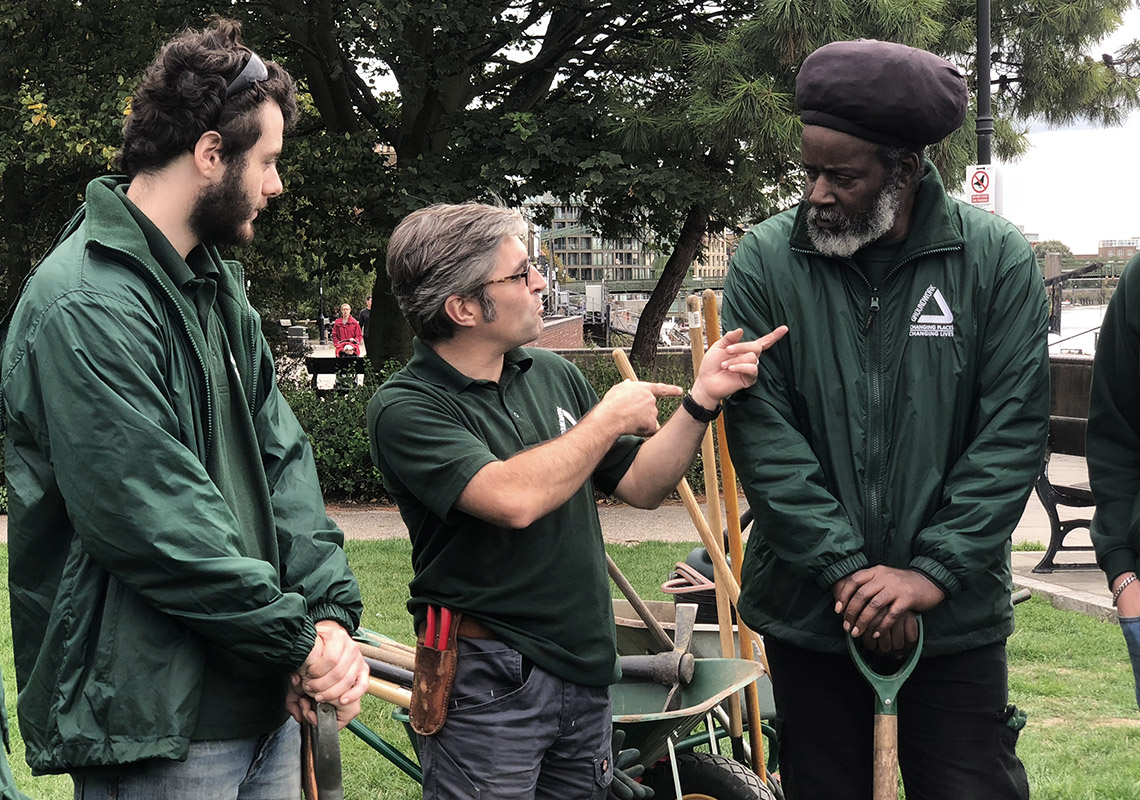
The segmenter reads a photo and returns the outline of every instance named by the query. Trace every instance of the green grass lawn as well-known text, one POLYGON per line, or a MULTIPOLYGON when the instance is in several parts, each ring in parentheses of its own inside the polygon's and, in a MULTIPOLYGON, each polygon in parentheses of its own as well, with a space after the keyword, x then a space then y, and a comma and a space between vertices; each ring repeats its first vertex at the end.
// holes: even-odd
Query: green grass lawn
MULTIPOLYGON (((1135 767, 1140 745, 1140 727, 1125 648, 1117 625, 1055 609, 1038 598, 1017 607, 1017 630, 1009 642, 1011 700, 1029 713, 1029 723, 1022 733, 1019 752, 1028 769, 1034 800, 1106 800, 1140 798, 1140 771, 1135 767)), ((350 560, 361 580, 365 602, 364 626, 408 643, 412 641, 410 620, 404 607, 410 575, 410 545, 405 541, 352 542, 347 547, 350 560)), ((342 735, 346 799, 411 800, 420 797, 417 785, 351 734, 342 735)), ((633 547, 610 546, 610 553, 645 599, 667 599, 657 588, 676 561, 683 559, 694 544, 644 543, 633 547)), ((14 724, 11 761, 19 787, 31 796, 43 800, 64 800, 72 796, 70 779, 58 776, 32 778, 23 760, 23 744, 14 724)), ((391 719, 391 706, 370 697, 365 699, 364 722, 407 753, 411 752, 402 727, 391 719)), ((0 667, 3 671, 9 711, 14 719, 16 694, 10 632, 5 624, 0 627, 0 667)), ((7 592, 0 593, 0 618, 8 620, 7 592)), ((0 567, 7 572, 7 548, 0 546, 0 567)))

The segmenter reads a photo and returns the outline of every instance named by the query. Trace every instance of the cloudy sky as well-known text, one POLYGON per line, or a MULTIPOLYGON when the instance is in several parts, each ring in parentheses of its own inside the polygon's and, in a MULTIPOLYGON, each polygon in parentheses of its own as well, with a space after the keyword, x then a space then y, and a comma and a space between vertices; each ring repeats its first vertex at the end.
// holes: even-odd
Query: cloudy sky
MULTIPOLYGON (((999 178, 1002 186, 1003 216, 1044 240, 1057 239, 1068 245, 1074 253, 1095 253, 1099 239, 1140 237, 1140 113, 1134 113, 1126 125, 1118 128, 1098 129, 1075 127, 1061 130, 1035 126, 1029 133, 1030 150, 1019 162, 999 165, 999 178)), ((1096 57, 1140 36, 1140 10, 1134 9, 1126 14, 1123 27, 1090 55, 1096 57)))

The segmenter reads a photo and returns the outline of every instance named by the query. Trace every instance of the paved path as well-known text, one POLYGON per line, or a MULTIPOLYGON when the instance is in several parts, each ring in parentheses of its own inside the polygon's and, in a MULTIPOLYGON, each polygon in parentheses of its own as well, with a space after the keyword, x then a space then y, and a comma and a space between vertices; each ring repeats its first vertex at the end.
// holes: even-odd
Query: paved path
MULTIPOLYGON (((1031 569, 1041 558, 1041 552, 1017 552, 1012 555, 1016 586, 1032 589, 1035 594, 1051 597, 1055 605, 1106 619, 1115 619, 1106 582, 1100 570, 1059 571, 1046 575, 1034 574, 1031 569)), ((605 541, 612 543, 633 543, 647 541, 699 542, 699 538, 685 509, 680 503, 673 503, 651 511, 641 510, 618 504, 603 504, 598 507, 605 541)), ((348 538, 366 540, 401 538, 407 535, 400 516, 394 508, 372 505, 331 505, 329 515, 341 526, 348 538)), ((1049 538, 1048 518, 1035 495, 1031 495, 1013 537, 1014 543, 1031 542, 1047 543, 1049 538)), ((1083 460, 1054 455, 1050 471, 1059 482, 1083 479, 1083 460)), ((1093 563, 1092 553, 1065 554, 1062 561, 1093 563)), ((1087 533, 1080 531, 1069 536, 1068 544, 1088 543, 1087 533)), ((0 515, 0 542, 7 542, 7 517, 0 515)))

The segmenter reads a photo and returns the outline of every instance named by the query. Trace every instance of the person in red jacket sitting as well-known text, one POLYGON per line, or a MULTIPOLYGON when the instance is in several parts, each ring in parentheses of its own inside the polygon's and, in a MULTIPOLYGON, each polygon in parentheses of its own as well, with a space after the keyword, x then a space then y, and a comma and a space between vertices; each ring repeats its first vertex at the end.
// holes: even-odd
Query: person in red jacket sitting
POLYGON ((360 325, 356 319, 351 316, 351 306, 346 303, 341 306, 341 317, 334 321, 332 335, 337 357, 358 357, 362 354, 363 342, 363 334, 360 325))

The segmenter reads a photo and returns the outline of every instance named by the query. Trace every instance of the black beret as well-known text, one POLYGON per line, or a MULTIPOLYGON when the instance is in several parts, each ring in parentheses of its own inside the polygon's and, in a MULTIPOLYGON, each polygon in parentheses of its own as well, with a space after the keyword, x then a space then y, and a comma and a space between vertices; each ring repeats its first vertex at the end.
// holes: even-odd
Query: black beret
POLYGON ((900 44, 863 39, 829 44, 814 51, 804 62, 797 76, 795 97, 803 123, 830 128, 879 144, 903 146, 915 149, 940 141, 963 124, 967 106, 967 92, 964 78, 954 65, 934 54, 900 44))

